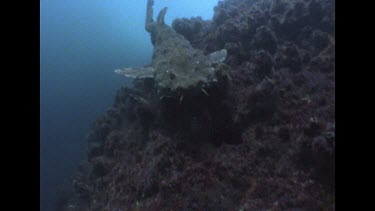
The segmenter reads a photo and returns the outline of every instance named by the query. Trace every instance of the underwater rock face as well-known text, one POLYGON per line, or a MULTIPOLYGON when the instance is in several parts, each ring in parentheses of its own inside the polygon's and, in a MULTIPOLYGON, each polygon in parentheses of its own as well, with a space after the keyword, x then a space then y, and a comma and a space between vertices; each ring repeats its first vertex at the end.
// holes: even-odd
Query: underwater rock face
MULTIPOLYGON (((157 22, 152 22, 152 16, 147 15, 146 29, 150 31, 155 50, 152 67, 152 77, 136 77, 133 89, 123 87, 119 90, 111 108, 93 124, 92 130, 87 139, 89 143, 88 156, 84 170, 79 170, 74 178, 73 192, 65 207, 60 202, 61 210, 68 210, 68 204, 78 210, 297 210, 335 210, 335 29, 335 0, 226 0, 219 1, 212 21, 205 22, 198 18, 175 20, 172 28, 164 24, 154 25, 163 20, 166 10, 162 10, 157 22), (181 97, 162 97, 158 91, 161 87, 172 90, 185 89, 207 83, 211 77, 209 68, 214 68, 214 77, 217 81, 206 88, 207 95, 199 90, 200 95, 188 91, 181 97), (194 66, 201 70, 187 82, 172 82, 185 77, 194 66), (225 48, 229 57, 221 62, 220 50, 225 48), (170 42, 180 47, 171 50, 170 42), (169 72, 163 71, 168 67, 176 70, 169 72), (202 64, 195 64, 190 61, 202 61, 202 64), (211 61, 219 61, 214 66, 211 61), (166 60, 174 62, 167 65, 166 60)), ((148 7, 148 14, 152 14, 152 8, 148 7)))

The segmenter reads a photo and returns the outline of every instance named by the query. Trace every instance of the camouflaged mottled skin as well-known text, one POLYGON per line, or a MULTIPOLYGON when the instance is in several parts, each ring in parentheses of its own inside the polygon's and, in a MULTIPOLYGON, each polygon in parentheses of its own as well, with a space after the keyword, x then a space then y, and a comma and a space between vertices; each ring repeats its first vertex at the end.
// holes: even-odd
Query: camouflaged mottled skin
POLYGON ((130 78, 154 78, 158 93, 162 96, 168 95, 173 96, 173 95, 182 96, 188 92, 199 90, 206 94, 204 88, 209 86, 212 82, 216 82, 215 69, 212 65, 223 62, 227 55, 226 49, 212 53, 206 57, 201 50, 194 49, 190 43, 183 35, 179 34, 172 28, 164 23, 164 19, 167 9, 166 7, 159 12, 156 23, 153 19, 153 0, 148 0, 147 4, 145 30, 150 33, 152 43, 154 47, 152 62, 151 67, 131 68, 116 69, 114 72, 130 78))
POLYGON ((185 91, 206 85, 215 80, 214 73, 214 69, 208 57, 204 55, 202 51, 193 48, 189 42, 183 36, 179 34, 172 28, 164 23, 164 16, 167 8, 162 9, 155 23, 152 18, 152 8, 153 2, 152 0, 148 0, 146 23, 146 29, 150 34, 154 49, 152 65, 154 69, 154 77, 156 84, 160 90, 177 91, 185 91))

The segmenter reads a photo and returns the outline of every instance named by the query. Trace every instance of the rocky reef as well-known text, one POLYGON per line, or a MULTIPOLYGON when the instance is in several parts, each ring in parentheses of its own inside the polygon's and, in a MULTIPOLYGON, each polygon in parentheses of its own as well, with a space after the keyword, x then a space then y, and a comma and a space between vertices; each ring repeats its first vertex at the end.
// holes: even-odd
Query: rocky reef
POLYGON ((174 31, 207 58, 209 54, 225 48, 228 53, 226 60, 214 65, 216 82, 197 92, 190 91, 178 96, 160 95, 156 77, 140 77, 134 80, 134 88, 122 87, 118 92, 113 104, 103 116, 95 121, 87 138, 88 152, 87 160, 82 163, 72 181, 70 192, 59 204, 59 210, 109 210, 324 210, 335 210, 335 0, 226 0, 218 2, 212 21, 204 21, 200 18, 176 19, 172 25, 174 31))

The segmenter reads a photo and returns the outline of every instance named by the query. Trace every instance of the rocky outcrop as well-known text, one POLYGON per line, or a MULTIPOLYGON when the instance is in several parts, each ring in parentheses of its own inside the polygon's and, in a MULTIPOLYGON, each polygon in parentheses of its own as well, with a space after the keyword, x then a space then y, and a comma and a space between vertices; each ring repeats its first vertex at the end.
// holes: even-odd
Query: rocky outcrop
POLYGON ((213 20, 206 22, 198 18, 174 20, 173 28, 188 40, 194 48, 199 49, 206 54, 225 48, 229 54, 225 62, 216 66, 218 83, 199 95, 188 94, 177 100, 166 97, 161 100, 154 86, 155 81, 149 78, 135 80, 133 88, 120 88, 114 104, 103 117, 97 120, 88 139, 90 144, 87 162, 75 178, 75 191, 68 203, 79 210, 335 210, 335 20, 335 0, 228 0, 217 3, 213 20))

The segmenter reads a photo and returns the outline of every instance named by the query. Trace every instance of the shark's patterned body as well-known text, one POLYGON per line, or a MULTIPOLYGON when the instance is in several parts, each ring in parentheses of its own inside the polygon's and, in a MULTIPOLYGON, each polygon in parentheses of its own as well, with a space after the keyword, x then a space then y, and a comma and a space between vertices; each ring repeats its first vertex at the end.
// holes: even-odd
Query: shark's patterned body
POLYGON ((148 0, 147 5, 147 11, 145 29, 150 33, 152 43, 154 46, 154 50, 151 67, 139 68, 127 68, 115 70, 115 72, 128 77, 138 78, 153 77, 157 86, 160 91, 175 92, 188 91, 192 89, 199 88, 203 89, 203 87, 208 85, 212 82, 216 81, 214 72, 215 70, 212 64, 221 62, 226 58, 227 54, 226 50, 217 51, 207 56, 203 54, 203 52, 192 47, 188 40, 187 40, 164 22, 164 18, 167 8, 165 8, 159 13, 156 23, 153 19, 153 0, 148 0))

